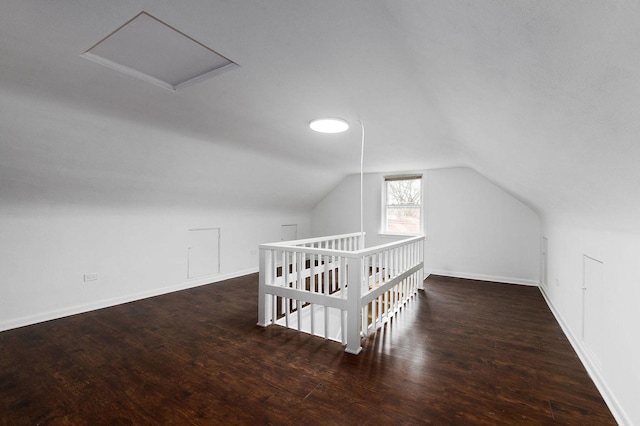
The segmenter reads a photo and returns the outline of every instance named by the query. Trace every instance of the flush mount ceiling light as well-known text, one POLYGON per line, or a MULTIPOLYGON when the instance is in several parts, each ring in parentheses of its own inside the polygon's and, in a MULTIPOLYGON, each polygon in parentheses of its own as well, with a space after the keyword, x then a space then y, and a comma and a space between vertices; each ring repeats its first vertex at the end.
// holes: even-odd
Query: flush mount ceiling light
POLYGON ((235 63, 206 46, 145 12, 140 13, 85 52, 81 56, 105 66, 151 83, 172 91, 192 85, 236 67, 235 63))
POLYGON ((312 130, 323 133, 340 133, 346 131, 349 127, 349 123, 345 120, 337 118, 319 118, 321 119, 316 119, 310 122, 309 125, 312 130))

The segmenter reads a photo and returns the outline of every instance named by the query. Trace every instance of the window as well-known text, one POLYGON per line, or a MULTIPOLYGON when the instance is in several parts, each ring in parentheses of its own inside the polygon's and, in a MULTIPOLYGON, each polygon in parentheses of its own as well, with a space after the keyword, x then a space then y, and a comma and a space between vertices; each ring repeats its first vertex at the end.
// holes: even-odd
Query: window
POLYGON ((411 175, 409 176, 389 176, 384 178, 383 195, 382 232, 392 234, 418 234, 422 233, 422 175, 411 175))

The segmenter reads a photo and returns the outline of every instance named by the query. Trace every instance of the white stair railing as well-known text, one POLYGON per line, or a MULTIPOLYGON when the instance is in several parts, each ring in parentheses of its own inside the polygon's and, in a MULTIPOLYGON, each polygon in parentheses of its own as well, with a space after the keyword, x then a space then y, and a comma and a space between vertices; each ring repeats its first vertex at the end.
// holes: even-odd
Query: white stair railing
POLYGON ((422 287, 423 251, 424 237, 413 237, 400 241, 360 250, 363 236, 359 233, 348 234, 260 245, 260 264, 258 324, 264 327, 277 324, 342 342, 348 352, 357 354, 361 350, 360 339, 392 318, 416 293, 422 287))

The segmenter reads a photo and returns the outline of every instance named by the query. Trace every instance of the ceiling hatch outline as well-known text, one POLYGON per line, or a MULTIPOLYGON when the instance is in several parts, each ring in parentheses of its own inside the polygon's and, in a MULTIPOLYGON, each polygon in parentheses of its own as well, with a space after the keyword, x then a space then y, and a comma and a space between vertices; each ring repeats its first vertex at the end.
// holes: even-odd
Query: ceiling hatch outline
POLYGON ((94 62, 128 75, 148 82, 172 91, 181 89, 203 81, 238 67, 239 65, 207 46, 144 11, 142 11, 87 50, 81 56, 94 62))

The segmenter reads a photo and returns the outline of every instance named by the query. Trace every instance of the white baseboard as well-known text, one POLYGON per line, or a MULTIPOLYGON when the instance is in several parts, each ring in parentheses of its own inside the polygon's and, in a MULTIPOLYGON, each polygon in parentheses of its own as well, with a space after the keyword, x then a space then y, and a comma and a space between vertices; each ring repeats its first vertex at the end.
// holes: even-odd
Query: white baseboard
POLYGON ((471 279, 475 280, 497 282, 499 283, 514 284, 532 286, 539 286, 538 281, 519 278, 498 276, 469 273, 460 272, 445 270, 428 270, 427 276, 433 274, 458 278, 471 279))
POLYGON ((160 295, 222 281, 258 272, 258 267, 232 273, 213 275, 192 279, 175 285, 163 287, 103 300, 45 312, 0 322, 0 331, 4 331, 25 326, 91 311, 160 295))
POLYGON ((560 313, 556 309, 546 293, 544 287, 540 286, 540 290, 542 295, 550 309, 569 341, 600 393, 619 425, 623 426, 627 425, 631 426, 632 423, 617 399, 613 394, 601 374, 599 369, 580 340, 574 334, 560 313))

